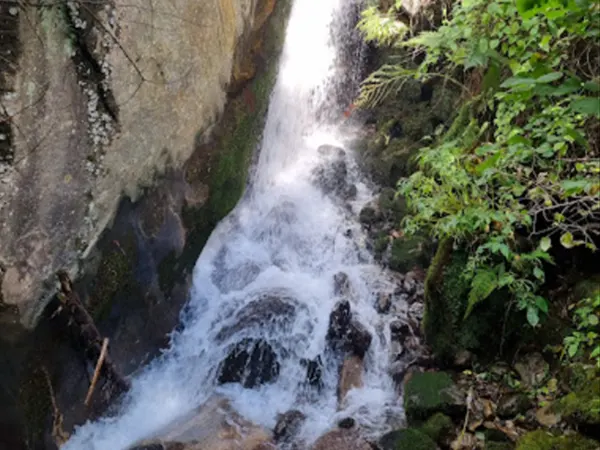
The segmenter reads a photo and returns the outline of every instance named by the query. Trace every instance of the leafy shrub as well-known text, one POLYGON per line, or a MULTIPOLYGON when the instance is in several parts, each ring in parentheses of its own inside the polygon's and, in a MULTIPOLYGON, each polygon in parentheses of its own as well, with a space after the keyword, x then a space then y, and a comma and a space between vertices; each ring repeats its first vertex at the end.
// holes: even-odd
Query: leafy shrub
POLYGON ((464 276, 470 281, 469 305, 465 315, 497 289, 506 288, 533 327, 539 323, 541 313, 548 312, 548 302, 540 294, 545 278, 544 264, 552 263, 551 246, 560 243, 564 247, 585 246, 595 252, 600 232, 600 138, 599 69, 600 5, 594 0, 496 0, 464 0, 456 2, 437 30, 424 32, 407 39, 405 31, 388 23, 380 25, 383 16, 388 19, 400 6, 398 0, 390 12, 379 15, 370 10, 360 25, 368 37, 374 37, 382 43, 423 55, 417 69, 401 62, 384 66, 365 81, 358 103, 364 107, 373 107, 395 93, 409 77, 425 82, 439 77, 462 88, 465 105, 454 126, 447 130, 439 129, 419 154, 419 171, 399 182, 399 191, 406 197, 412 213, 404 219, 404 231, 409 234, 427 230, 438 238, 450 237, 472 251, 464 276))

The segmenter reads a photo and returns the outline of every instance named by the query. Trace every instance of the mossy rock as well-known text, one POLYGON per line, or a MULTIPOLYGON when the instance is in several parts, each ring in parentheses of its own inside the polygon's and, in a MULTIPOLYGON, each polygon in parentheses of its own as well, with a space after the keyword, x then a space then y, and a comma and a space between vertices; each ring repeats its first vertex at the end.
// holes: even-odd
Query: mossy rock
POLYGON ((490 441, 485 443, 485 450, 514 450, 515 446, 512 443, 508 442, 504 442, 490 441))
POLYGON ((421 431, 424 433, 437 443, 441 443, 452 432, 454 425, 450 417, 442 413, 437 413, 432 416, 425 422, 421 428, 421 431))
POLYGON ((577 434, 557 436, 548 433, 542 430, 537 430, 526 434, 520 438, 517 444, 516 450, 596 450, 600 447, 600 443, 577 434))
POLYGON ((436 413, 441 412, 453 416, 459 416, 464 414, 465 408, 464 399, 449 374, 442 372, 427 372, 423 373, 417 373, 412 376, 405 385, 404 390, 404 407, 409 423, 416 423, 424 420, 436 413))
POLYGON ((568 394, 557 401, 553 406, 553 410, 559 413, 565 418, 574 422, 590 425, 594 425, 600 427, 600 378, 596 378, 591 380, 577 391, 568 394))
POLYGON ((379 447, 383 450, 437 450, 437 445, 431 438, 421 431, 413 428, 406 428, 408 429, 399 430, 388 433, 381 438, 379 442, 379 447))
MULTIPOLYGON (((466 319, 465 317, 470 289, 470 281, 464 277, 469 255, 464 249, 454 249, 452 240, 446 239, 441 242, 430 266, 425 281, 425 305, 423 323, 423 329, 426 341, 431 347, 437 359, 443 363, 451 363, 458 352, 466 349, 483 359, 492 359, 499 352, 503 326, 502 321, 505 316, 508 293, 501 291, 495 291, 486 299, 478 304, 466 319)), ((512 313, 505 328, 504 339, 506 347, 515 342, 522 323, 521 319, 512 313)))
POLYGON ((408 237, 402 237, 394 239, 392 243, 390 257, 388 262, 390 269, 403 273, 411 270, 416 267, 426 268, 429 264, 431 252, 431 240, 422 235, 415 235, 408 237))
POLYGON ((378 200, 379 208, 383 216, 388 220, 393 221, 395 226, 399 225, 402 218, 406 215, 407 209, 406 200, 403 196, 398 194, 396 190, 392 188, 384 188, 380 194, 378 200))

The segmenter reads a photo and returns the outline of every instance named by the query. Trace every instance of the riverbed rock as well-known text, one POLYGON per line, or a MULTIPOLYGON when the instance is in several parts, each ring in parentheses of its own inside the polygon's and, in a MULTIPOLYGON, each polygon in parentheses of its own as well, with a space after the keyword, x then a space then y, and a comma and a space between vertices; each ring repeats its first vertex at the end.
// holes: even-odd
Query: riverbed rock
POLYGON ((350 303, 346 300, 342 300, 336 304, 333 310, 330 314, 329 321, 329 325, 326 338, 330 345, 338 345, 337 343, 344 340, 349 328, 352 319, 350 303))
POLYGON ((347 274, 343 272, 339 272, 334 275, 334 295, 342 297, 348 296, 350 294, 351 288, 350 282, 349 278, 347 274))
POLYGON ((338 387, 338 409, 342 409, 348 392, 352 389, 357 389, 363 387, 363 379, 364 363, 361 357, 351 356, 345 359, 340 372, 338 387))
POLYGON ((280 364, 277 359, 277 355, 270 344, 263 340, 244 339, 233 347, 226 358, 221 364, 219 368, 218 382, 221 384, 230 383, 240 383, 246 388, 253 388, 263 384, 275 381, 279 374, 280 368, 280 364))
POLYGON ((158 438, 141 442, 130 448, 130 450, 152 449, 169 450, 262 450, 274 447, 271 435, 268 431, 248 421, 235 412, 227 400, 221 397, 214 396, 198 409, 184 417, 175 421, 156 434, 158 438))
POLYGON ((368 350, 372 341, 372 336, 365 326, 352 316, 350 304, 346 299, 338 302, 330 315, 328 331, 326 337, 327 343, 332 350, 337 353, 347 353, 358 356, 362 358, 368 350))
POLYGON ((519 393, 515 393, 502 396, 498 403, 496 412, 499 417, 506 419, 513 418, 520 414, 524 414, 532 405, 531 401, 525 394, 519 393))
POLYGON ((329 145, 323 145, 318 148, 318 152, 323 158, 323 163, 314 169, 312 174, 317 185, 322 191, 326 195, 332 194, 341 197, 347 197, 347 191, 349 187, 347 183, 348 172, 346 158, 346 152, 342 148, 329 145))
POLYGON ((276 442, 288 442, 294 439, 300 430, 306 418, 305 414, 297 410, 291 410, 283 414, 278 415, 277 422, 274 429, 274 438, 276 442))
POLYGON ((329 432, 319 438, 312 447, 311 450, 373 450, 370 444, 362 438, 356 430, 337 429, 329 432))
POLYGON ((323 363, 320 355, 313 359, 303 359, 299 362, 306 368, 306 383, 310 386, 314 387, 318 389, 322 388, 323 384, 322 377, 323 367, 323 363))
POLYGON ((535 388, 540 386, 548 376, 549 372, 549 365, 538 351, 521 356, 515 364, 515 370, 521 378, 525 386, 529 388, 535 388))
POLYGON ((463 416, 466 410, 465 395, 454 382, 448 373, 442 372, 424 372, 422 373, 414 373, 406 383, 404 387, 404 405, 407 417, 411 421, 425 420, 433 414, 437 412, 441 412, 450 416, 459 417, 463 416))

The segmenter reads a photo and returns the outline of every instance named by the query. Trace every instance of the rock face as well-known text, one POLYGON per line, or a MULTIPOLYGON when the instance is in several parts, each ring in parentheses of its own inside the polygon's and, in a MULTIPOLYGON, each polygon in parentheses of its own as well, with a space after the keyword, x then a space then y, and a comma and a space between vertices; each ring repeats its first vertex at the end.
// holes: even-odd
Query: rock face
POLYGON ((218 380, 220 384, 240 382, 245 388, 253 388, 259 385, 273 381, 279 376, 280 365, 277 360, 277 356, 270 344, 265 341, 261 340, 256 341, 245 339, 235 346, 220 366, 218 380))
POLYGON ((158 434, 159 438, 149 441, 141 442, 130 448, 130 450, 230 450, 259 450, 274 449, 270 435, 267 431, 244 419, 233 411, 227 400, 219 397, 213 397, 196 411, 188 416, 170 425, 158 434))
MULTIPOLYGON (((179 169, 190 157, 196 144, 204 142, 223 111, 229 90, 241 89, 255 73, 256 38, 274 7, 276 0, 222 0, 158 2, 150 8, 145 0, 133 0, 124 7, 109 0, 94 2, 60 0, 47 8, 2 2, 0 16, 10 18, 11 29, 0 31, 11 39, 0 39, 11 59, 0 69, 2 110, 0 117, 0 223, 3 235, 0 245, 0 303, 18 308, 20 321, 27 326, 33 326, 54 288, 50 281, 58 268, 67 269, 75 279, 80 260, 89 254, 101 233, 111 221, 123 194, 135 200, 157 175, 168 169, 179 169)), ((187 186, 190 201, 201 204, 211 195, 207 183, 200 180, 187 186)), ((212 154, 204 154, 204 162, 210 166, 212 154)))

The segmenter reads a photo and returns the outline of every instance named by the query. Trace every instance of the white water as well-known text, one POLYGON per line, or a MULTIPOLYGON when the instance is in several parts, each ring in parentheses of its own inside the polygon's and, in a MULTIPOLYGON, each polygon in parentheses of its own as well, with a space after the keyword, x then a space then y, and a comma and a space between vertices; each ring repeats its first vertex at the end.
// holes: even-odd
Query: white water
POLYGON ((348 163, 350 175, 357 184, 359 193, 350 210, 338 199, 325 196, 315 184, 310 172, 324 162, 317 149, 322 144, 344 145, 353 137, 339 127, 317 123, 317 112, 331 107, 328 99, 335 88, 335 49, 331 43, 332 18, 340 15, 346 0, 294 0, 277 82, 272 95, 260 156, 249 190, 236 209, 214 231, 196 265, 190 303, 186 311, 181 331, 173 335, 170 349, 134 379, 132 388, 118 414, 80 427, 64 450, 119 450, 153 434, 180 416, 200 405, 215 391, 228 396, 237 411, 253 422, 274 427, 277 413, 300 408, 309 418, 302 431, 306 439, 313 440, 344 417, 353 416, 367 433, 385 432, 389 417, 401 415, 400 403, 391 379, 387 374, 389 334, 381 316, 374 311, 374 294, 389 283, 362 246, 364 237, 357 220, 357 212, 371 194, 357 179, 350 153, 348 163), (353 311, 375 336, 366 357, 364 387, 351 392, 345 410, 337 412, 336 386, 338 377, 335 364, 325 364, 323 376, 324 387, 319 394, 309 392, 302 384, 307 371, 300 363, 300 358, 312 358, 324 353, 329 314, 337 301, 334 295, 333 275, 340 271, 347 273, 351 281, 353 311), (216 386, 216 369, 232 345, 244 337, 261 337, 272 343, 280 357, 281 369, 276 382, 253 389, 244 389, 238 384, 216 386), (243 329, 223 341, 216 338, 219 331, 233 323, 235 313, 263 292, 283 292, 296 300, 296 315, 292 325, 284 330, 264 324, 243 329), (345 230, 352 230, 351 237, 346 237, 345 230))

